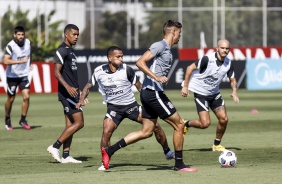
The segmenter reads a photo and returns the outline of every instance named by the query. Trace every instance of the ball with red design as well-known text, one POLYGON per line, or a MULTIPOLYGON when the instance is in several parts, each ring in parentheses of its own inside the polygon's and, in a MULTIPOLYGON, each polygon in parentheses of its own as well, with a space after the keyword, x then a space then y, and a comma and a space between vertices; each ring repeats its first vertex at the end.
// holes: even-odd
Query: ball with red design
POLYGON ((237 162, 237 158, 235 153, 229 150, 226 150, 222 152, 219 157, 219 162, 222 167, 233 167, 235 166, 237 162))

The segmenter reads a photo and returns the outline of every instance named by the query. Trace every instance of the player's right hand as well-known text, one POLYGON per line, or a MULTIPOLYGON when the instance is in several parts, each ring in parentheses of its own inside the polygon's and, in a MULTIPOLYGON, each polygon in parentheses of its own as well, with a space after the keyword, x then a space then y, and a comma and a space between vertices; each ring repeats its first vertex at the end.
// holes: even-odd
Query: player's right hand
POLYGON ((157 76, 156 79, 156 81, 163 83, 167 83, 168 82, 168 78, 165 76, 157 76))
POLYGON ((76 97, 78 95, 77 88, 72 87, 68 87, 66 88, 71 97, 76 97))
POLYGON ((23 63, 27 62, 29 58, 26 56, 20 59, 21 63, 23 63))

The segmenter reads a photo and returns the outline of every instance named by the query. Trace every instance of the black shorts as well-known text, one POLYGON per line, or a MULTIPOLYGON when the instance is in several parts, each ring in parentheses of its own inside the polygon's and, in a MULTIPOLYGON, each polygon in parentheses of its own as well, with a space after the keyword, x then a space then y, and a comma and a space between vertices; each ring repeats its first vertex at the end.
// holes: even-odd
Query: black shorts
POLYGON ((196 93, 194 93, 194 99, 196 104, 197 110, 198 112, 205 111, 209 111, 209 107, 210 108, 213 110, 218 107, 220 106, 224 106, 224 101, 220 93, 214 95, 206 96, 201 95, 196 93))
POLYGON ((26 77, 14 78, 8 78, 8 76, 6 81, 7 83, 7 92, 9 96, 15 96, 16 94, 17 87, 19 86, 20 90, 26 89, 30 89, 30 85, 27 75, 26 77))
POLYGON ((175 113, 176 111, 176 109, 172 103, 164 93, 163 91, 157 91, 146 89, 142 89, 140 94, 141 98, 142 106, 143 106, 142 115, 143 118, 151 119, 155 119, 159 117, 162 119, 165 119, 169 117, 175 113))
POLYGON ((105 115, 105 119, 108 118, 112 119, 116 125, 119 125, 125 117, 126 118, 127 118, 134 121, 137 121, 139 115, 141 110, 141 106, 136 102, 133 103, 128 105, 116 105, 108 103, 107 104, 107 114, 105 115))
POLYGON ((60 101, 62 103, 64 110, 64 114, 69 115, 71 115, 78 112, 83 112, 83 109, 81 107, 78 109, 77 110, 75 106, 76 104, 77 103, 72 100, 68 98, 60 101))

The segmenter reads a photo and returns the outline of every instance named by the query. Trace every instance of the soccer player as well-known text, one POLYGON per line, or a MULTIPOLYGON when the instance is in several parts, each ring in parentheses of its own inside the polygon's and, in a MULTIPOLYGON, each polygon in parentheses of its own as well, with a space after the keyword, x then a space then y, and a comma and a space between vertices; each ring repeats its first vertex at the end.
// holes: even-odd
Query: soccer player
MULTIPOLYGON (((142 107, 137 103, 132 90, 132 85, 135 85, 140 92, 142 84, 137 78, 133 69, 129 66, 123 63, 123 54, 122 49, 116 46, 112 46, 107 49, 108 64, 104 64, 97 67, 94 71, 92 77, 86 85, 82 91, 79 103, 76 104, 78 109, 83 103, 88 94, 90 89, 94 86, 96 81, 99 86, 99 91, 102 95, 107 105, 107 112, 104 119, 103 124, 103 132, 100 144, 101 148, 110 146, 110 140, 113 133, 117 128, 120 124, 124 118, 128 118, 139 123, 142 123, 141 110, 142 107)), ((172 152, 168 146, 166 136, 164 132, 157 122, 154 131, 157 140, 163 148, 166 159, 170 159, 174 158, 174 152, 172 152)), ((105 170, 103 163, 102 166, 97 169, 99 170, 105 170)))
MULTIPOLYGON (((84 125, 83 111, 82 108, 76 109, 75 105, 79 100, 80 94, 78 82, 78 77, 76 59, 72 46, 76 44, 78 40, 79 34, 79 29, 76 25, 72 24, 68 24, 64 30, 64 42, 57 48, 56 53, 54 60, 54 74, 58 82, 58 98, 62 105, 64 110, 66 126, 59 138, 53 143, 55 144, 48 146, 47 150, 52 156, 55 160, 61 163, 82 163, 82 161, 74 159, 70 154, 70 148, 72 140, 74 133, 81 129, 84 125), (59 149, 63 143, 63 151, 62 158, 60 158, 60 153, 59 149)), ((85 105, 86 101, 82 104, 85 105)))
POLYGON ((158 116, 172 126, 174 130, 173 141, 175 152, 175 161, 174 170, 182 172, 196 172, 197 168, 192 168, 184 164, 182 155, 183 149, 183 143, 184 139, 183 134, 184 122, 176 110, 172 103, 164 93, 164 87, 168 80, 167 76, 171 68, 173 60, 170 48, 174 45, 178 43, 181 34, 182 24, 173 20, 168 20, 163 27, 163 31, 164 35, 163 40, 153 43, 150 47, 138 60, 136 64, 138 68, 146 74, 145 77, 140 95, 143 108, 142 112, 143 124, 142 129, 138 131, 129 134, 115 144, 109 147, 103 147, 101 148, 103 164, 107 170, 109 162, 112 155, 119 149, 143 139, 150 137, 157 122, 158 116))
POLYGON ((228 40, 223 39, 218 41, 216 52, 204 56, 199 60, 187 67, 185 76, 185 80, 181 92, 183 97, 189 96, 189 90, 194 92, 194 98, 199 116, 199 120, 190 120, 185 123, 184 134, 186 133, 189 127, 193 127, 203 129, 208 128, 211 122, 209 111, 210 107, 218 119, 218 123, 216 131, 216 135, 212 149, 214 151, 224 151, 225 147, 220 144, 228 123, 228 118, 224 101, 220 93, 219 87, 222 80, 227 74, 230 80, 232 91, 231 96, 236 104, 239 100, 237 93, 237 84, 234 72, 234 67, 232 62, 227 56, 230 50, 230 44, 228 40))
POLYGON ((29 94, 30 84, 28 78, 29 73, 32 68, 31 63, 31 44, 29 39, 25 38, 25 31, 24 27, 20 26, 16 26, 14 29, 14 39, 9 42, 6 47, 6 51, 4 55, 4 62, 7 66, 6 72, 7 92, 7 100, 5 104, 5 128, 8 130, 13 130, 11 122, 10 114, 11 114, 12 107, 16 94, 17 87, 19 87, 21 91, 23 99, 22 104, 21 118, 19 123, 24 129, 29 130, 31 128, 26 121, 27 111, 28 113, 30 95, 29 94))

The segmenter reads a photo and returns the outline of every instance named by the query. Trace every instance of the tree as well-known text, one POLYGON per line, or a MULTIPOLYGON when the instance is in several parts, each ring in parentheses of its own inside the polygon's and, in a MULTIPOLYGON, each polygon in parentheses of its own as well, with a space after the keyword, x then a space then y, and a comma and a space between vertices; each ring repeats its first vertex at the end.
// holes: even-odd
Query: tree
POLYGON ((2 48, 5 48, 7 43, 13 38, 13 33, 14 27, 20 25, 26 28, 26 37, 31 40, 32 57, 34 61, 43 61, 53 56, 54 54, 54 50, 58 47, 62 40, 62 30, 58 30, 59 25, 64 21, 58 21, 50 23, 52 16, 54 16, 55 12, 54 10, 49 13, 47 18, 49 33, 50 31, 49 37, 49 41, 45 43, 45 15, 43 14, 39 15, 42 24, 40 25, 42 30, 39 39, 37 33, 37 17, 31 20, 27 19, 29 11, 28 10, 24 12, 18 8, 15 12, 12 12, 10 6, 7 11, 2 18, 2 48), (38 47, 38 43, 40 43, 41 47, 38 47))
MULTIPOLYGON (((113 14, 107 11, 102 14, 102 18, 97 24, 96 40, 96 48, 99 49, 103 49, 107 48, 112 45, 116 45, 122 48, 126 48, 127 39, 126 35, 127 25, 126 19, 127 15, 127 13, 123 11, 118 12, 113 14)), ((83 30, 82 37, 82 41, 86 47, 90 47, 89 38, 90 27, 88 25, 84 31, 83 30)))

